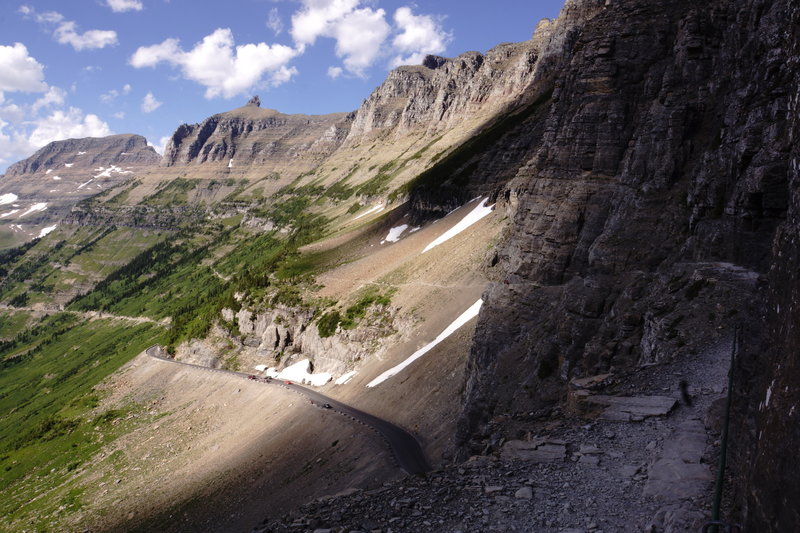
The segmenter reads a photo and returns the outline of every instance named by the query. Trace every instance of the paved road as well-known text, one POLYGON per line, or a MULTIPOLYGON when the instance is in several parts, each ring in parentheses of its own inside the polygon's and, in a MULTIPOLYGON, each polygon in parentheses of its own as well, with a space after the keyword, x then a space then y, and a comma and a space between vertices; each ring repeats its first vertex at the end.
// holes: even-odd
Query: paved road
MULTIPOLYGON (((314 403, 320 406, 330 405, 330 410, 346 415, 375 429, 383 436, 391 449, 400 467, 409 474, 423 473, 430 470, 431 468, 417 440, 409 433, 403 429, 383 419, 362 411, 308 388, 294 383, 290 384, 281 380, 273 379, 268 381, 258 381, 265 384, 280 386, 307 397, 314 403)), ((213 368, 178 361, 162 356, 163 350, 160 346, 153 346, 144 351, 148 356, 166 362, 199 368, 203 370, 234 375, 243 379, 248 379, 248 374, 213 368)))

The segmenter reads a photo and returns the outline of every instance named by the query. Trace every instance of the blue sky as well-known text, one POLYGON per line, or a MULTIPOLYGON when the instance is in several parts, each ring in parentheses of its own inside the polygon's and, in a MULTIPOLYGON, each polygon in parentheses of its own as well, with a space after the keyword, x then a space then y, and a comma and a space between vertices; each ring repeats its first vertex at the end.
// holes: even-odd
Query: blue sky
POLYGON ((100 136, 115 133, 139 133, 159 148, 180 123, 196 123, 211 115, 243 105, 251 95, 259 94, 263 106, 287 113, 316 114, 355 110, 395 65, 418 62, 427 52, 451 57, 470 50, 485 51, 500 42, 528 40, 539 19, 556 17, 564 0, 498 0, 491 2, 436 0, 415 2, 387 0, 41 0, 20 1, 4 0, 0 12, 0 172, 50 141, 73 137, 100 136))

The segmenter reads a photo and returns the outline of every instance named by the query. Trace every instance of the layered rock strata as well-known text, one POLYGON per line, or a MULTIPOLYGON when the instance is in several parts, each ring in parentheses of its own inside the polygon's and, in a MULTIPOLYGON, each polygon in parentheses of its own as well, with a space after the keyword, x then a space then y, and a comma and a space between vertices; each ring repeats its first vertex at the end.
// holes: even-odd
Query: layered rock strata
POLYGON ((50 143, 28 158, 9 167, 4 175, 0 177, 0 196, 8 200, 0 209, 0 223, 35 237, 39 227, 57 223, 80 201, 141 175, 148 169, 158 164, 161 158, 141 135, 122 134, 99 138, 71 139, 50 143))
POLYGON ((542 135, 516 162, 516 176, 498 197, 512 222, 502 245, 487 265, 497 280, 487 291, 468 365, 464 410, 459 431, 464 456, 481 450, 507 430, 507 418, 542 414, 564 400, 569 379, 679 360, 742 322, 741 364, 748 369, 761 368, 759 377, 740 373, 742 447, 739 458, 754 457, 762 470, 751 471, 746 460, 738 462, 740 517, 756 531, 791 530, 797 526, 797 493, 768 494, 768 480, 792 471, 780 458, 800 438, 792 421, 797 395, 790 392, 797 358, 786 355, 796 340, 791 325, 796 287, 796 221, 791 213, 797 201, 791 182, 798 174, 793 136, 796 129, 797 30, 786 21, 797 20, 797 8, 784 1, 714 2, 701 6, 684 0, 657 4, 638 0, 597 2, 588 0, 569 4, 581 13, 549 59, 553 90, 545 117, 526 123, 527 136, 542 135), (772 301, 773 347, 767 350, 760 305, 768 279, 772 301), (759 403, 763 412, 751 426, 743 423, 759 403), (762 394, 755 406, 746 404, 762 394))
POLYGON ((313 169, 340 146, 350 127, 350 114, 342 113, 321 116, 289 115, 258 107, 260 102, 252 100, 247 105, 231 111, 215 115, 198 124, 179 126, 173 134, 166 147, 162 166, 179 168, 188 171, 193 176, 199 172, 213 173, 220 177, 234 176, 261 177, 272 174, 296 176, 313 169))

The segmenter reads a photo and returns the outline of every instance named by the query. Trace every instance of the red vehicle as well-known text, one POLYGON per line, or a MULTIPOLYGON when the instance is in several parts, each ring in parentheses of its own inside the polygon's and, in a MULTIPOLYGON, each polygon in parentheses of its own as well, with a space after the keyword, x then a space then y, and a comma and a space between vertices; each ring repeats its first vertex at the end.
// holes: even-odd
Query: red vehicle
POLYGON ((285 381, 285 384, 290 385, 292 385, 292 382, 290 381, 285 381))

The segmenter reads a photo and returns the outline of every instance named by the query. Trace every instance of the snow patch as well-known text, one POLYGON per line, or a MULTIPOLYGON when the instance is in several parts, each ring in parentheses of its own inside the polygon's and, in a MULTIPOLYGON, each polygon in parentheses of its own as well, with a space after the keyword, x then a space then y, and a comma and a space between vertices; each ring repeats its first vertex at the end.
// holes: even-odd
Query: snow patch
POLYGON ((54 175, 53 180, 60 180, 63 179, 59 176, 55 176, 54 175))
POLYGON ((408 358, 396 366, 386 371, 367 384, 368 388, 375 387, 401 371, 428 352, 448 337, 471 319, 477 316, 483 303, 481 298, 468 309, 458 317, 441 333, 430 343, 415 352, 408 358))
POLYGON ((228 168, 232 168, 233 166, 233 159, 232 157, 229 161, 228 166, 228 168))
POLYGON ((279 379, 317 386, 322 386, 329 382, 332 378, 331 374, 327 373, 321 373, 313 374, 308 372, 310 364, 308 359, 304 359, 286 368, 275 376, 279 379))
POLYGON ((76 190, 79 190, 92 182, 94 178, 93 178, 88 181, 84 183, 80 184, 76 190))
POLYGON ((5 193, 7 194, 0 195, 0 205, 4 205, 12 203, 18 199, 18 196, 12 193, 5 193))
POLYGON ((381 242, 382 245, 386 242, 397 242, 404 231, 409 227, 407 223, 399 226, 391 228, 389 232, 385 238, 381 242))
POLYGON ((385 208, 385 205, 381 204, 374 206, 368 210, 352 219, 352 220, 356 220, 373 213, 381 211, 385 208))
POLYGON ((12 210, 2 214, 0 214, 0 218, 4 218, 5 217, 10 216, 20 211, 19 209, 12 209, 12 210))
POLYGON ((120 167, 114 166, 116 165, 112 165, 108 168, 100 167, 94 170, 99 173, 93 176, 95 179, 103 177, 111 177, 111 173, 129 174, 133 172, 124 170, 120 167))
POLYGON ((21 215, 17 218, 21 218, 29 214, 34 212, 43 211, 47 209, 47 203, 37 203, 32 206, 26 211, 21 215))
POLYGON ((764 405, 765 408, 768 408, 769 406, 772 394, 773 387, 775 383, 775 380, 773 380, 767 390, 764 405))
POLYGON ((338 378, 333 382, 337 385, 341 385, 345 384, 351 380, 357 373, 358 372, 354 370, 344 374, 338 378))
POLYGON ((75 164, 73 163, 65 163, 64 166, 68 168, 70 168, 75 164))
POLYGON ((46 227, 41 230, 37 238, 41 238, 47 235, 56 229, 57 225, 53 225, 53 226, 46 227))
POLYGON ((80 151, 76 154, 79 155, 77 156, 84 155, 88 152, 84 151, 80 151))
POLYGON ((494 205, 486 206, 488 199, 484 198, 482 202, 460 221, 450 229, 426 246, 422 253, 424 253, 436 246, 452 238, 465 230, 492 212, 494 205))
POLYGON ((267 365, 262 364, 260 365, 256 365, 254 368, 255 370, 259 372, 263 372, 267 370, 268 369, 267 365))
POLYGON ((54 171, 51 169, 47 169, 45 173, 47 175, 48 175, 52 172, 54 171))

